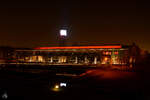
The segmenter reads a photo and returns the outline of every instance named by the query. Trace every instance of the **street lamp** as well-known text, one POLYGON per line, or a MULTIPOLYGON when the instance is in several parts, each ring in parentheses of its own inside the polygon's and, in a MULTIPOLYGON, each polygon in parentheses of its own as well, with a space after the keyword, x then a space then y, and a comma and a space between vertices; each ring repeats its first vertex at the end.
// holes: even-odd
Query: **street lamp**
POLYGON ((60 29, 59 36, 59 46, 66 46, 67 33, 67 29, 60 29))
POLYGON ((66 37, 67 35, 67 30, 65 29, 61 29, 60 32, 60 36, 62 36, 66 37))

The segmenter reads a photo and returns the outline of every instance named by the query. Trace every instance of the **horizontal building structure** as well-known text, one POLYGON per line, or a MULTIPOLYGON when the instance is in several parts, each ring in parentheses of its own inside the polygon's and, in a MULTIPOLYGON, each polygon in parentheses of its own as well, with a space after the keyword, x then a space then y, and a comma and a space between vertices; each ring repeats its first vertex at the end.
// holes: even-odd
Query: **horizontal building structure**
POLYGON ((17 63, 29 63, 50 64, 48 65, 55 64, 62 64, 81 65, 99 65, 103 64, 118 65, 127 65, 132 62, 133 62, 133 58, 131 62, 131 54, 130 52, 131 46, 115 45, 102 45, 100 46, 78 46, 60 47, 40 47, 32 49, 19 49, 15 50, 14 54, 14 58, 15 58, 17 63))
POLYGON ((107 49, 120 48, 121 48, 121 45, 117 45, 119 46, 79 46, 65 47, 39 47, 34 49, 41 50, 47 50, 50 49, 48 50, 53 49, 103 49, 101 48, 107 49))

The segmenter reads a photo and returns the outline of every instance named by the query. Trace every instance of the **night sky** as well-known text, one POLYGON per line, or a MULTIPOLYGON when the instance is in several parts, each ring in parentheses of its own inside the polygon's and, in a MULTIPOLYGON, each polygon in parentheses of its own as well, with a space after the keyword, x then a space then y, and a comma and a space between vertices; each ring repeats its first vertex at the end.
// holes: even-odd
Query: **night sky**
POLYGON ((112 43, 131 44, 134 42, 144 49, 150 51, 150 44, 149 46, 150 40, 150 8, 149 3, 143 0, 139 1, 133 0, 101 0, 97 1, 93 0, 81 0, 83 1, 71 0, 67 1, 61 0, 55 0, 53 1, 49 0, 49 2, 42 0, 40 2, 36 1, 21 1, 23 0, 17 1, 12 0, 10 1, 5 0, 2 2, 0 2, 0 46, 26 47, 52 46, 58 46, 58 41, 59 29, 64 26, 68 26, 69 30, 71 30, 68 36, 68 43, 70 44, 79 42, 84 43, 97 44, 108 43, 112 43))

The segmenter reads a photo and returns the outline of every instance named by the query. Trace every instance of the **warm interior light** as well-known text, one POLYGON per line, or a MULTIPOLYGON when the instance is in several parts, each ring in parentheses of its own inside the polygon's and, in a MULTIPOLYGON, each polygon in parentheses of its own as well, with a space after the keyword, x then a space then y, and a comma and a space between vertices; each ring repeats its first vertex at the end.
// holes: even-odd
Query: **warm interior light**
POLYGON ((105 56, 104 61, 107 61, 109 59, 106 57, 105 56))
POLYGON ((55 88, 58 89, 59 87, 59 85, 55 85, 55 88))

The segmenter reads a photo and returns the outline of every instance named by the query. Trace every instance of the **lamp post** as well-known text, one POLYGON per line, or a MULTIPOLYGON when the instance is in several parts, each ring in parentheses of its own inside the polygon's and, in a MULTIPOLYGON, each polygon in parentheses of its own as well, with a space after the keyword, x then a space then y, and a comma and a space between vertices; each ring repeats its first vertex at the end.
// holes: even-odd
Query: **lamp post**
POLYGON ((60 38, 59 42, 59 46, 66 46, 66 42, 67 34, 67 29, 60 29, 60 33, 59 38, 60 36, 59 40, 60 38))

